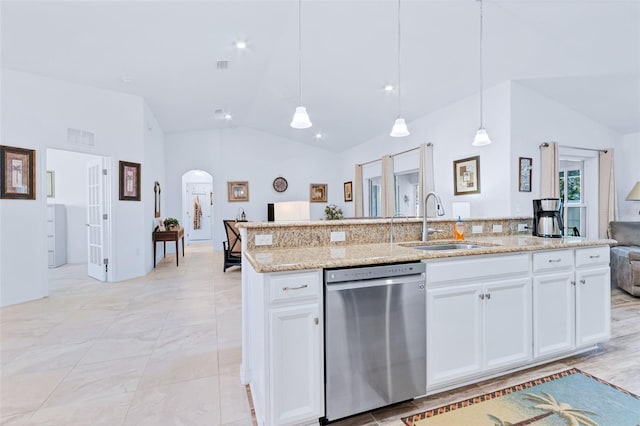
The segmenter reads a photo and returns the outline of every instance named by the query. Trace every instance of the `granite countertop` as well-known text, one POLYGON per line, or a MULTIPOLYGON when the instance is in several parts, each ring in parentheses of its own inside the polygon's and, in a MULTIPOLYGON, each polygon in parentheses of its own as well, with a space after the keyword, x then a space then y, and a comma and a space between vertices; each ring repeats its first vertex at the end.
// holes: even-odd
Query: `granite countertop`
POLYGON ((412 242, 368 244, 357 245, 291 248, 287 249, 249 250, 245 253, 246 258, 257 272, 262 273, 367 265, 389 263, 395 263, 475 255, 484 255, 578 247, 612 245, 616 240, 604 239, 589 239, 578 237, 556 238, 544 238, 529 236, 502 236, 500 237, 482 237, 467 239, 463 241, 445 240, 433 240, 425 243, 420 241, 412 242), (450 243, 478 244, 486 247, 448 251, 427 251, 410 248, 414 246, 446 244, 450 243))

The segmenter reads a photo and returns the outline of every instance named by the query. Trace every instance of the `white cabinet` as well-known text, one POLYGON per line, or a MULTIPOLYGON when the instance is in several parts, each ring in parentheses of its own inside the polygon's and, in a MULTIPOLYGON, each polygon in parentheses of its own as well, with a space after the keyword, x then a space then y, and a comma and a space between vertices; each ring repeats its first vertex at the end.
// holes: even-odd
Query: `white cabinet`
POLYGON ((67 263, 66 244, 66 209, 64 205, 60 204, 49 204, 47 207, 47 239, 48 261, 48 268, 54 268, 67 263))
POLYGON ((250 325, 242 328, 249 336, 246 343, 249 347, 247 358, 242 360, 250 365, 248 373, 258 425, 292 425, 317 424, 319 418, 324 417, 324 369, 322 301, 322 274, 321 270, 258 274, 247 264, 247 280, 243 284, 243 290, 248 292, 252 309, 248 316, 250 325))
POLYGON ((580 248, 533 253, 534 275, 533 288, 534 338, 534 354, 536 358, 560 354, 583 348, 607 340, 610 335, 610 286, 609 247, 599 247, 580 248))
POLYGON ((529 275, 529 258, 526 254, 427 263, 427 389, 432 390, 477 375, 524 363, 531 359, 531 283, 529 275))

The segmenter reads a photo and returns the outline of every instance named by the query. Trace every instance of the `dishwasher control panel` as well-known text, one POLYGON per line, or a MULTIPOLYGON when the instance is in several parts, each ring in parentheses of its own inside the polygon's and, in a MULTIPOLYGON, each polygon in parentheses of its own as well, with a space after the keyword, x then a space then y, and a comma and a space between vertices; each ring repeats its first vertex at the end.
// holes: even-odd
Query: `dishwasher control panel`
POLYGON ((416 262, 414 263, 409 263, 360 267, 336 269, 329 269, 325 270, 325 282, 329 283, 333 283, 349 281, 356 281, 376 279, 419 274, 425 273, 426 267, 425 263, 416 262))

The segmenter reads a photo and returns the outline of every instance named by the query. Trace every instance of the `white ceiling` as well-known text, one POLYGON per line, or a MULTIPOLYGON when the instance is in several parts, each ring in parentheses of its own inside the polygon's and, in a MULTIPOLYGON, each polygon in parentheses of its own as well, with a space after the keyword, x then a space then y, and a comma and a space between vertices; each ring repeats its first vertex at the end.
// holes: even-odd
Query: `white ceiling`
MULTIPOLYGON (((166 133, 231 126, 246 126, 309 144, 342 150, 389 131, 397 112, 397 95, 382 92, 384 83, 396 83, 397 2, 388 0, 354 1, 302 0, 302 99, 315 126, 306 130, 293 130, 288 125, 298 100, 298 1, 69 1, 1 1, 1 60, 4 67, 145 97, 166 133), (213 116, 218 107, 234 115, 231 124, 213 116), (233 48, 234 40, 247 39, 250 49, 240 52, 233 48), (229 60, 229 70, 215 69, 218 60, 229 60), (317 130, 327 135, 324 140, 314 140, 313 135, 317 130), (133 80, 123 84, 123 76, 133 80)), ((485 0, 484 88, 512 79, 559 101, 622 134, 640 132, 640 0, 485 0)), ((479 2, 475 0, 402 0, 402 111, 408 122, 479 91, 479 2)))

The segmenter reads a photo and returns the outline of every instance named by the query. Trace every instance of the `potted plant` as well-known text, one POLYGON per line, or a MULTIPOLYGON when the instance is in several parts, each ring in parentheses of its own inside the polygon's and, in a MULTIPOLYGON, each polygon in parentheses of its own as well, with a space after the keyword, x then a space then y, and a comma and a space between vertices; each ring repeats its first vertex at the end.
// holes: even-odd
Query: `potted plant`
POLYGON ((343 214, 342 209, 333 204, 325 206, 325 219, 328 220, 338 220, 343 218, 343 214))
POLYGON ((177 219, 173 218, 166 218, 164 221, 164 225, 167 230, 171 230, 179 226, 179 223, 177 219))

